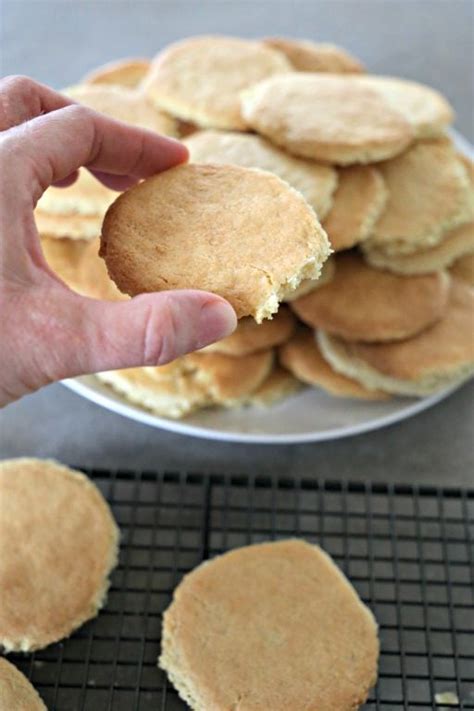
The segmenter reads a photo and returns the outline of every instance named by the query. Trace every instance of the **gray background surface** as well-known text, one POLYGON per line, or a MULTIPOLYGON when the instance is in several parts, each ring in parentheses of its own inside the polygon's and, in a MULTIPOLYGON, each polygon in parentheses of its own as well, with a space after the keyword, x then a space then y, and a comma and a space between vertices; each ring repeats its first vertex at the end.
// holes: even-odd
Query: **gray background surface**
MULTIPOLYGON (((251 37, 279 33, 340 43, 361 57, 372 72, 398 75, 421 80, 444 91, 457 110, 457 128, 472 140, 474 128, 472 78, 474 3, 468 0, 253 0, 249 2, 228 0, 104 1, 3 0, 0 42, 1 74, 24 73, 59 88, 77 81, 87 70, 105 61, 125 55, 151 55, 168 42, 188 34, 217 32, 251 37)), ((341 441, 318 444, 279 447, 214 443, 170 434, 131 422, 105 411, 55 384, 0 411, 0 457, 27 455, 52 456, 70 464, 89 466, 135 467, 290 474, 295 473, 321 477, 423 482, 453 484, 474 482, 472 405, 474 386, 469 384, 433 409, 403 423, 372 433, 341 441)))

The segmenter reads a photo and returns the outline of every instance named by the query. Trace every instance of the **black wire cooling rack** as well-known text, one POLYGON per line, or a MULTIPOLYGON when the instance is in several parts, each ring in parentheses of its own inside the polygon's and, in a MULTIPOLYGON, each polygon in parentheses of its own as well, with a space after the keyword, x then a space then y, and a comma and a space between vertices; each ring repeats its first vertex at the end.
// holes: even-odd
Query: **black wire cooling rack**
POLYGON ((474 709, 474 610, 473 589, 474 491, 292 479, 168 473, 88 471, 109 501, 122 531, 120 563, 114 574, 105 610, 66 641, 29 656, 11 655, 10 659, 31 679, 51 711, 182 711, 186 708, 155 663, 160 649, 161 616, 179 579, 204 559, 234 547, 281 537, 301 536, 324 547, 347 574, 364 601, 372 608, 380 626, 381 652, 378 683, 364 708, 369 710, 474 709), (444 693, 451 692, 451 706, 440 702, 444 693))

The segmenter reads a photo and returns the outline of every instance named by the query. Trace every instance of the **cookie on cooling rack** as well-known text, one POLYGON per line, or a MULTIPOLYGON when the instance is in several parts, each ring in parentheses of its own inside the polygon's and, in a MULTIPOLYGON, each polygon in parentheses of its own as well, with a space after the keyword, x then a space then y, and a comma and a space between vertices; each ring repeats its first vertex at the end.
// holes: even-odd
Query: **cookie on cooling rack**
POLYGON ((0 466, 0 540, 3 544, 0 559, 0 646, 6 650, 27 652, 44 647, 65 637, 89 619, 95 616, 104 603, 108 587, 108 577, 117 561, 119 533, 111 512, 101 493, 85 475, 49 460, 21 458, 1 461, 0 466))
POLYGON ((18 669, 4 658, 0 658, 0 711, 47 711, 47 708, 37 692, 32 685, 18 669))
POLYGON ((334 563, 319 547, 300 540, 284 540, 240 548, 205 562, 185 577, 175 591, 172 603, 164 615, 160 664, 181 696, 194 711, 230 708, 243 703, 248 711, 316 708, 320 711, 352 710, 363 703, 376 679, 378 651, 377 626, 372 614, 334 563))

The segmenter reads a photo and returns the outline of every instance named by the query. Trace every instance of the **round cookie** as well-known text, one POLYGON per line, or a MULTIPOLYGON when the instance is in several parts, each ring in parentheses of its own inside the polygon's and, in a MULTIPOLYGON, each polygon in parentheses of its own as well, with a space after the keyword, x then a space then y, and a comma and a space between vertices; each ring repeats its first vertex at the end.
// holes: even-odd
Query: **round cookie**
POLYGON ((261 407, 269 407, 297 392, 301 387, 301 383, 290 373, 282 367, 275 365, 271 372, 261 385, 252 393, 248 396, 246 404, 261 407))
POLYGON ((474 287, 474 253, 471 253, 458 258, 449 270, 454 277, 474 287))
POLYGON ((368 388, 379 389, 396 394, 415 396, 425 396, 467 379, 474 374, 474 340, 473 336, 474 318, 474 288, 453 279, 448 307, 445 316, 433 326, 414 337, 399 342, 372 344, 366 343, 351 343, 319 331, 318 337, 321 350, 335 370, 356 379, 368 388))
POLYGON ((368 75, 356 79, 362 84, 377 91, 395 108, 403 114, 413 127, 417 138, 427 138, 440 135, 454 119, 454 111, 442 94, 428 86, 412 81, 393 77, 368 75))
POLYGON ((375 223, 384 208, 387 198, 387 192, 381 173, 374 166, 353 166, 340 169, 338 186, 333 198, 333 206, 324 221, 324 228, 327 233, 332 248, 336 251, 348 249, 368 238, 375 223))
POLYGON ((406 119, 377 92, 356 82, 350 77, 335 74, 293 73, 274 76, 260 82, 242 94, 242 115, 252 128, 295 155, 342 165, 380 161, 396 155, 405 149, 413 139, 413 129, 406 119))
POLYGON ((258 323, 276 313, 280 301, 304 279, 318 277, 323 263, 330 251, 328 240, 315 215, 302 196, 277 177, 267 172, 237 166, 188 164, 179 166, 146 180, 120 196, 108 211, 103 224, 100 255, 105 259, 109 273, 121 291, 131 295, 171 289, 193 288, 212 291, 228 299, 239 317, 252 315, 258 323))
POLYGON ((443 317, 447 306, 449 290, 449 277, 444 272, 406 277, 374 269, 367 265, 359 254, 353 252, 338 256, 335 276, 329 284, 293 302, 291 306, 301 320, 313 328, 320 328, 351 341, 364 341, 369 342, 399 340, 414 335, 443 317))
POLYGON ((47 708, 43 702, 35 689, 23 674, 12 664, 3 658, 0 658, 0 711, 47 711, 47 708))
POLYGON ((64 93, 75 101, 113 118, 129 124, 170 136, 176 136, 176 123, 172 117, 157 109, 142 92, 116 85, 82 84, 67 88, 64 93))
POLYGON ((460 258, 474 253, 474 223, 470 222, 459 226, 447 231, 443 236, 441 241, 433 246, 410 254, 392 255, 387 255, 384 250, 378 250, 374 248, 365 250, 363 249, 366 261, 371 265, 377 268, 386 269, 395 273, 410 275, 428 273, 446 268, 460 258))
POLYGON ((203 127, 236 130, 245 130, 246 125, 240 113, 239 92, 264 78, 273 74, 289 71, 292 67, 281 53, 256 41, 220 36, 202 36, 189 38, 172 44, 157 56, 148 75, 143 84, 144 91, 157 106, 175 116, 203 127))
POLYGON ((49 266, 70 288, 78 293, 92 298, 108 300, 122 300, 130 298, 120 292, 108 275, 105 264, 98 254, 99 244, 99 237, 92 241, 48 238, 42 238, 41 243, 43 254, 49 266))
MULTIPOLYGON (((117 198, 117 192, 106 187, 86 169, 81 169, 77 179, 72 185, 62 188, 52 186, 47 189, 38 201, 35 214, 40 213, 39 219, 45 220, 54 216, 65 216, 74 218, 103 216, 108 207, 117 198)), ((61 221, 56 221, 62 224, 68 224, 61 221)), ((100 232, 93 234, 97 237, 100 232)))
POLYGON ((313 291, 330 282, 334 276, 335 272, 335 265, 336 263, 334 257, 330 256, 323 264, 320 275, 318 279, 309 279, 302 281, 298 287, 285 297, 284 302, 286 303, 290 303, 300 297, 313 291))
POLYGON ((109 507, 98 489, 86 476, 53 461, 24 458, 0 461, 0 538, 3 552, 0 558, 0 645, 7 651, 30 651, 41 648, 70 635, 72 631, 97 614, 104 603, 109 583, 107 578, 117 561, 119 533, 109 507))
POLYGON ((328 43, 317 43, 313 41, 280 37, 263 39, 264 44, 282 52, 290 62, 294 70, 308 72, 323 72, 347 74, 359 74, 365 72, 365 68, 360 61, 344 49, 336 45, 328 43))
POLYGON ((55 214, 51 214, 35 209, 34 216, 37 230, 42 238, 60 240, 66 238, 70 240, 89 241, 99 237, 100 236, 103 217, 100 215, 89 215, 73 214, 67 215, 55 214))
POLYGON ((279 360, 296 378, 305 383, 322 389, 334 396, 367 400, 383 400, 388 398, 387 394, 376 390, 369 390, 362 386, 358 381, 336 372, 324 358, 318 346, 313 332, 302 330, 279 348, 279 360))
POLYGON ((276 346, 288 340, 294 331, 295 325, 295 318, 288 308, 280 307, 279 311, 270 319, 265 320, 262 324, 258 324, 250 317, 244 318, 239 321, 236 329, 231 335, 204 348, 200 352, 204 353, 215 352, 239 357, 253 353, 276 346))
POLYGON ((311 161, 294 157, 274 146, 263 138, 253 134, 212 131, 208 130, 195 133, 184 142, 190 152, 190 161, 197 163, 230 164, 269 171, 287 182, 304 196, 307 201, 315 210, 319 219, 323 218, 331 208, 333 194, 338 180, 337 171, 329 166, 319 165, 311 161))
POLYGON ((472 191, 467 173, 450 141, 446 139, 433 139, 418 143, 401 155, 378 166, 383 176, 388 192, 388 199, 384 210, 374 226, 371 237, 366 243, 369 249, 376 248, 383 249, 387 255, 394 255, 411 253, 438 243, 442 239, 443 233, 470 219, 472 212, 472 191))
POLYGON ((90 84, 111 84, 133 89, 139 85, 150 69, 151 63, 148 59, 136 58, 125 58, 104 64, 94 69, 84 76, 81 83, 90 84))
POLYGON ((194 711, 235 708, 239 705, 247 711, 303 709, 310 711, 347 711, 360 707, 376 679, 378 652, 377 625, 369 609, 362 603, 354 589, 328 555, 317 546, 291 539, 239 548, 204 563, 184 577, 174 593, 173 600, 163 617, 162 648, 159 662, 180 695, 194 711))

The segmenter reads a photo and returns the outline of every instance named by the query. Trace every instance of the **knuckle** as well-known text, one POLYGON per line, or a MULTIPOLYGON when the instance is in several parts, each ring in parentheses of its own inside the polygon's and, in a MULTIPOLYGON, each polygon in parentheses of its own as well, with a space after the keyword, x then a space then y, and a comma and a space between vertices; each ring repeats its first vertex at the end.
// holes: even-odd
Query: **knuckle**
POLYGON ((176 356, 176 326, 174 318, 173 308, 167 295, 163 295, 159 309, 150 305, 147 311, 144 322, 142 349, 144 364, 151 366, 161 365, 173 360, 176 356))
POLYGON ((1 81, 1 90, 12 94, 21 95, 29 93, 36 85, 34 81, 30 77, 23 75, 11 75, 4 77, 1 81))

